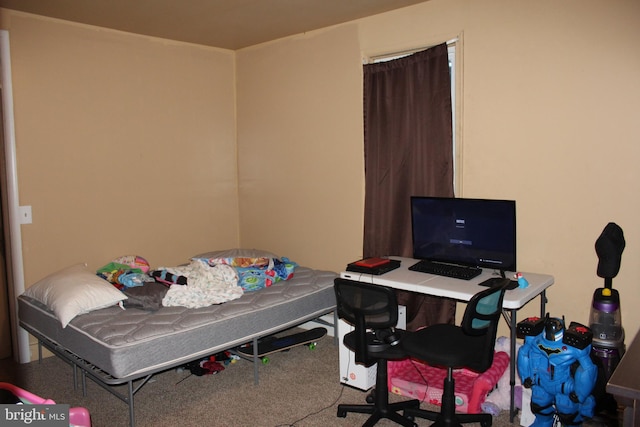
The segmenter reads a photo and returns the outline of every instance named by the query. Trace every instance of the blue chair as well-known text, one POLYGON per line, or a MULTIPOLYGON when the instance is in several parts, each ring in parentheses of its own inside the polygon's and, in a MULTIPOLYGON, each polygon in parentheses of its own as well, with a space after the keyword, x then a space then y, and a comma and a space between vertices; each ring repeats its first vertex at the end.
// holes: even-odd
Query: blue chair
POLYGON ((493 417, 489 414, 464 414, 455 412, 455 382, 453 376, 454 369, 466 368, 478 372, 485 372, 492 365, 497 330, 502 311, 502 304, 507 284, 481 290, 468 303, 460 326, 449 324, 436 324, 406 335, 403 340, 403 347, 410 356, 433 366, 447 368, 447 374, 444 383, 440 413, 416 408, 407 408, 403 414, 411 418, 417 417, 435 421, 431 426, 460 426, 464 423, 480 423, 482 427, 491 427, 493 417))

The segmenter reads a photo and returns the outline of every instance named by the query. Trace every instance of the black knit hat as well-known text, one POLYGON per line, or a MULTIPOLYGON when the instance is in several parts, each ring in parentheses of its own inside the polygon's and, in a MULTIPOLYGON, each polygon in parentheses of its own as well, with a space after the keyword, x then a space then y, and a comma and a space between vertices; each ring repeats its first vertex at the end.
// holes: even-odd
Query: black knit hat
POLYGON ((595 244, 595 249, 599 259, 597 270, 597 276, 604 278, 613 278, 618 274, 621 262, 621 256, 625 246, 625 241, 623 231, 617 224, 611 222, 605 227, 595 244))

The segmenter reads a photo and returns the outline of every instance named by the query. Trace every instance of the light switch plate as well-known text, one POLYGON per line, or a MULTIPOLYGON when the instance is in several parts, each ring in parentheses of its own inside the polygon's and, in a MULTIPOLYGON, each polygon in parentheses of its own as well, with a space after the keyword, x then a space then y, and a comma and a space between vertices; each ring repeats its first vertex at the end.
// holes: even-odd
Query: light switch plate
POLYGON ((31 224, 32 222, 32 210, 31 206, 20 206, 19 209, 19 216, 20 224, 31 224))

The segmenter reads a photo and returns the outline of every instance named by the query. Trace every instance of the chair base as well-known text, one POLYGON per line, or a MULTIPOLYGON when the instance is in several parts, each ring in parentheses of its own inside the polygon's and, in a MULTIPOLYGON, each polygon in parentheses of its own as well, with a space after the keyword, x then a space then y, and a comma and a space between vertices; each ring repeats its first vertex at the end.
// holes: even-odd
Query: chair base
POLYGON ((376 378, 376 387, 370 395, 372 399, 367 398, 367 402, 373 402, 369 404, 342 404, 338 405, 337 416, 342 418, 346 417, 348 412, 371 414, 367 421, 363 424, 363 427, 372 427, 381 419, 388 419, 396 423, 406 427, 417 427, 413 419, 400 414, 399 411, 408 411, 414 409, 419 409, 420 401, 415 399, 393 403, 389 403, 389 392, 387 386, 387 360, 382 359, 377 361, 376 378))
POLYGON ((401 415, 399 412, 408 410, 419 407, 419 400, 410 400, 386 405, 386 407, 381 408, 374 404, 364 404, 360 405, 342 404, 338 406, 337 413, 337 417, 346 417, 347 412, 372 414, 363 425, 363 427, 373 427, 380 419, 388 419, 396 423, 406 427, 412 427, 416 426, 415 422, 410 418, 401 415))
POLYGON ((404 416, 411 418, 417 417, 435 421, 431 426, 434 427, 462 427, 462 423, 480 423, 482 427, 491 427, 493 418, 490 414, 460 414, 455 412, 455 394, 454 396, 455 384, 452 368, 448 368, 448 373, 443 385, 443 390, 441 411, 437 412, 424 410, 417 408, 409 408, 404 411, 404 416))

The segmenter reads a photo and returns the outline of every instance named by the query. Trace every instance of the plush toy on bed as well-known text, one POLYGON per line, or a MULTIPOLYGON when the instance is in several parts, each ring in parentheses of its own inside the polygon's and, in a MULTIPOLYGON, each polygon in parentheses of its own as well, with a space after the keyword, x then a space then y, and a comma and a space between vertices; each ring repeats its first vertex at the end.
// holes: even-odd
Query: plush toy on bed
POLYGON ((108 281, 121 290, 132 287, 141 286, 147 282, 152 282, 155 280, 146 274, 149 272, 150 266, 146 259, 137 255, 127 255, 119 257, 97 270, 97 275, 108 281))

